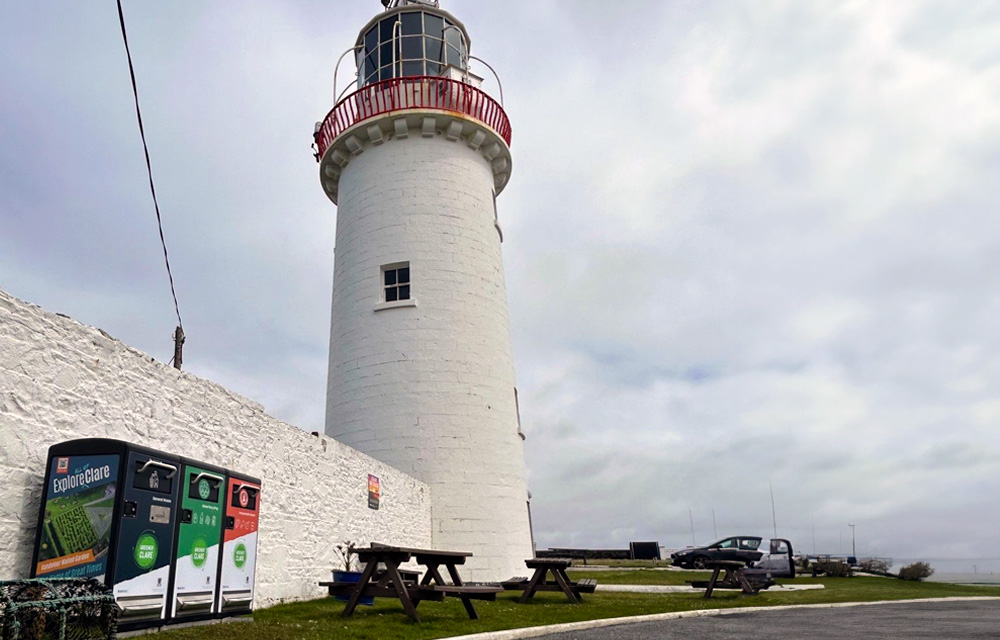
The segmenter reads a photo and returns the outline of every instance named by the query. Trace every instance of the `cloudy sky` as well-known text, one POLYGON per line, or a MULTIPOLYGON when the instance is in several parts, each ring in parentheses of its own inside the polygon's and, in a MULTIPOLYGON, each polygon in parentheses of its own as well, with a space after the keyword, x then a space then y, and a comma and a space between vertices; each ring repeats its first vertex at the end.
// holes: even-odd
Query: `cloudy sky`
MULTIPOLYGON (((958 569, 1000 562, 1000 4, 981 1, 663 1, 443 0, 472 32, 473 51, 500 71, 514 131, 515 176, 500 200, 513 335, 538 545, 620 546, 644 538, 679 547, 720 534, 768 534, 773 526, 768 481, 773 483, 778 531, 809 553, 850 551, 850 523, 857 523, 858 554, 955 561, 958 569)), ((380 6, 376 1, 125 1, 125 10, 160 202, 186 331, 186 368, 259 401, 273 414, 308 431, 322 430, 336 211, 322 192, 309 146, 314 123, 331 108, 333 63, 380 6)), ((0 289, 103 329, 164 362, 172 356, 173 311, 150 200, 114 2, 4 2, 0 21, 0 289)))

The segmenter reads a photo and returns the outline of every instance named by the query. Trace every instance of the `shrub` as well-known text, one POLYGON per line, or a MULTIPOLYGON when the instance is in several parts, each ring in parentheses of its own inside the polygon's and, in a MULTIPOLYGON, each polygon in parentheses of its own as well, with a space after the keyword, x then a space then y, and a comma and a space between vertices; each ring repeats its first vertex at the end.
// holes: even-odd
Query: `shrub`
POLYGON ((912 564, 901 567, 899 571, 898 577, 903 580, 920 581, 933 575, 934 571, 927 562, 917 562, 912 564))
POLYGON ((883 560, 875 559, 866 559, 860 563, 860 570, 871 573, 882 574, 888 573, 891 564, 883 560))
POLYGON ((821 573, 829 577, 839 578, 840 577, 852 577, 853 573, 850 566, 845 562, 838 560, 816 561, 812 566, 813 575, 821 573))

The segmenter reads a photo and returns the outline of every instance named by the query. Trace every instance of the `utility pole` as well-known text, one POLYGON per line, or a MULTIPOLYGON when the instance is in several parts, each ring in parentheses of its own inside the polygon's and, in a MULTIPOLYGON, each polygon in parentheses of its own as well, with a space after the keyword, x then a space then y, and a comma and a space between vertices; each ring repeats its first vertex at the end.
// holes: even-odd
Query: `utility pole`
POLYGON ((178 326, 175 331, 174 338, 175 345, 173 365, 177 370, 181 370, 183 361, 183 346, 186 340, 184 332, 181 326, 178 326))
POLYGON ((715 538, 718 539, 718 533, 716 519, 715 509, 713 507, 712 511, 713 519, 713 525, 715 538))
POLYGON ((852 530, 852 557, 854 557, 856 562, 857 556, 856 552, 855 535, 855 524, 849 524, 852 530))
POLYGON ((814 556, 817 554, 816 547, 815 523, 815 515, 813 512, 812 517, 812 529, 813 551, 814 556))
POLYGON ((769 482, 770 494, 772 510, 772 518, 774 534, 774 537, 777 538, 776 523, 776 518, 775 505, 773 491, 773 483, 769 477, 769 482))
POLYGON ((696 546, 695 534, 693 520, 693 514, 691 509, 689 507, 689 517, 691 530, 692 540, 692 546, 696 546))

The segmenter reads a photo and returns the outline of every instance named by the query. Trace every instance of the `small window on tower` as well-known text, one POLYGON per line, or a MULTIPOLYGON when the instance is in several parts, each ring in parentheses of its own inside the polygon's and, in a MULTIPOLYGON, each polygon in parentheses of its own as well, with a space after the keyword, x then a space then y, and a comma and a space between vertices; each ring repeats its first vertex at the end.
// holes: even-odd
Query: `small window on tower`
POLYGON ((391 265, 383 266, 383 288, 384 302, 393 302, 410 300, 411 296, 410 287, 410 271, 408 262, 403 264, 391 265))

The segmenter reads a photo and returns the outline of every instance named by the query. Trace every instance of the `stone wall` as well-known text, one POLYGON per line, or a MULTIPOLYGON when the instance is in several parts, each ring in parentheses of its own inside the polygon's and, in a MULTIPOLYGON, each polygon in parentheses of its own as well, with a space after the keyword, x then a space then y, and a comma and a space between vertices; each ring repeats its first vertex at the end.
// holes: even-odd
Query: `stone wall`
POLYGON ((431 547, 431 503, 428 485, 335 441, 312 436, 265 414, 262 407, 213 383, 166 366, 95 329, 21 301, 0 290, 0 579, 28 577, 47 449, 53 443, 80 438, 97 437, 125 440, 244 472, 263 480, 257 585, 257 606, 324 595, 316 582, 327 579, 336 562, 335 544, 343 540, 431 547), (382 488, 381 509, 368 509, 367 474, 380 476, 382 488))

